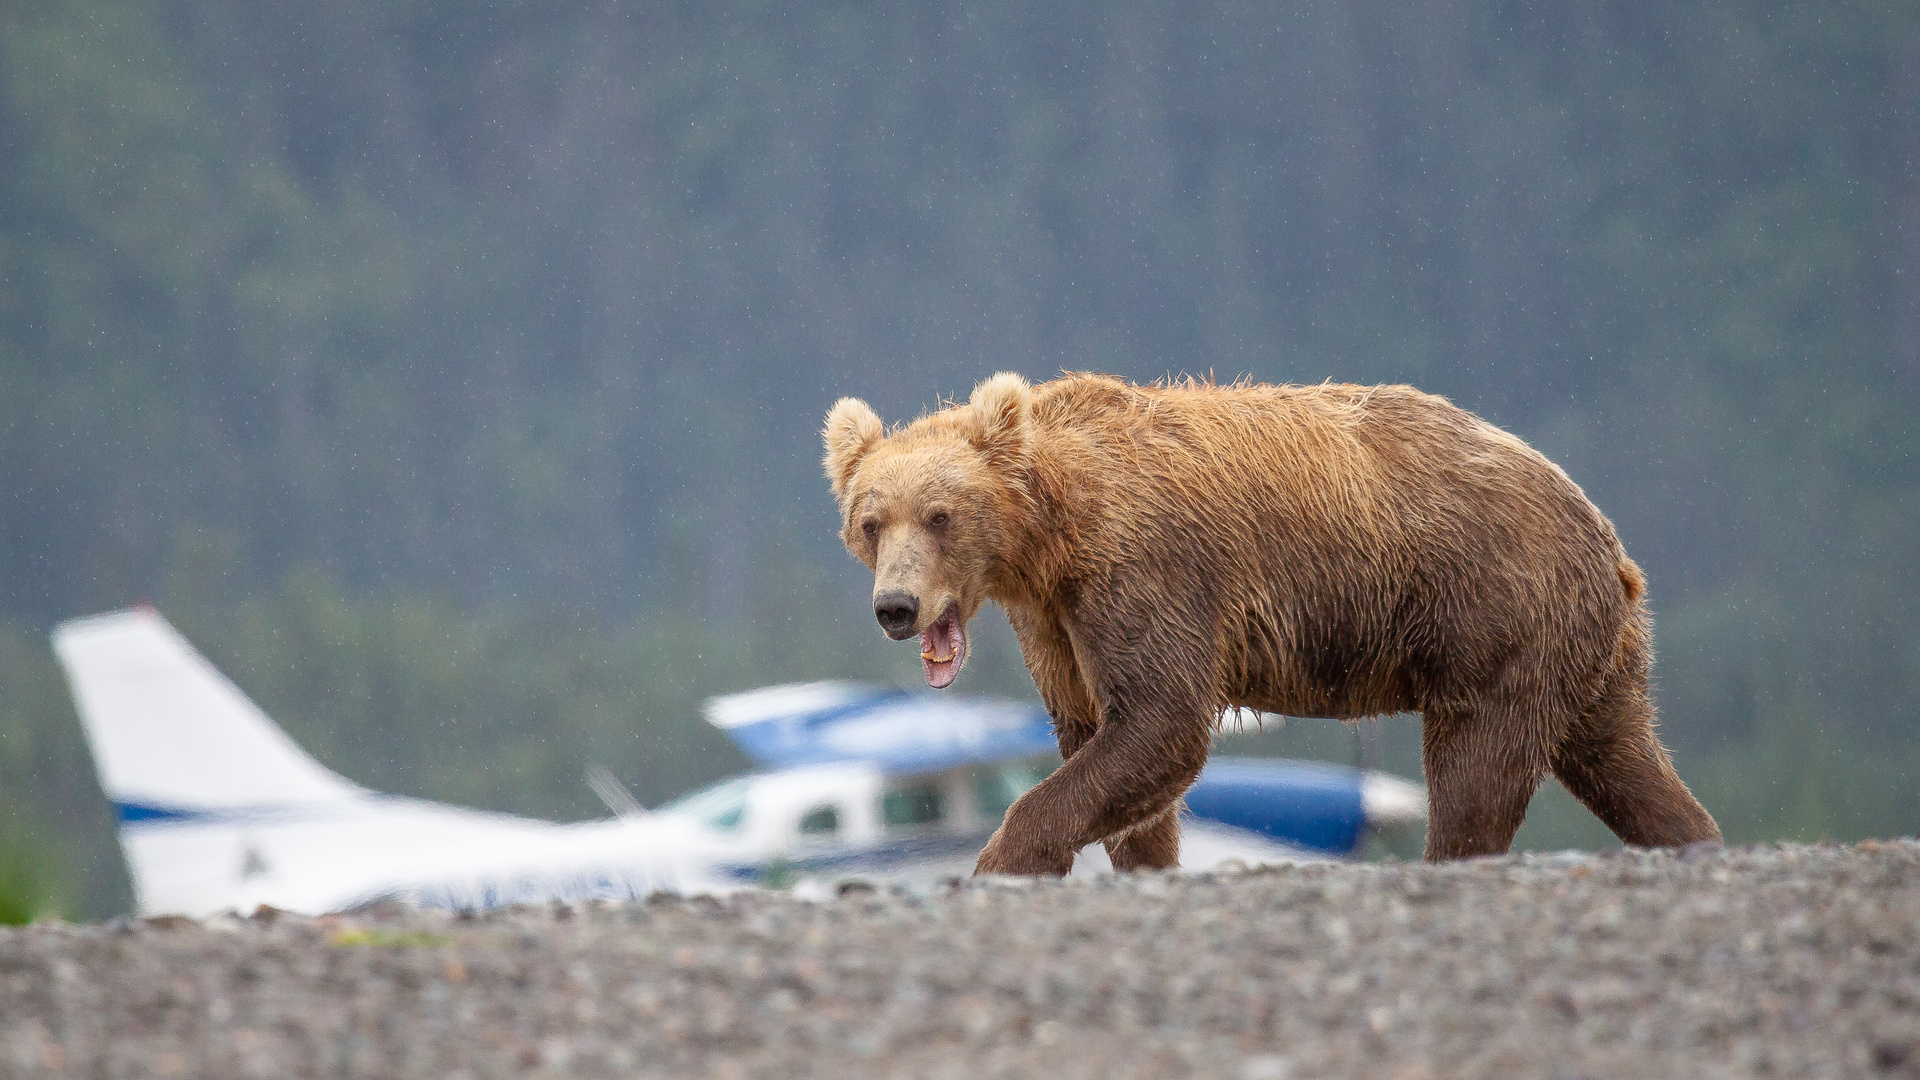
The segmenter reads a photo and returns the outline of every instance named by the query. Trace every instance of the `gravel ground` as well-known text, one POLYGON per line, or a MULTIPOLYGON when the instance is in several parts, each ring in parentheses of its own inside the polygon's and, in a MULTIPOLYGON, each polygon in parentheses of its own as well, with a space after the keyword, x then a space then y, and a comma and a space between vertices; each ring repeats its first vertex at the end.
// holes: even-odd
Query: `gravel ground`
POLYGON ((920 894, 852 887, 823 902, 767 893, 613 906, 523 909, 464 917, 429 912, 371 911, 345 916, 54 924, 0 931, 0 1076, 381 1077, 610 1076, 1219 1077, 1253 1080, 1318 1077, 1920 1076, 1920 841, 1898 840, 1854 845, 1512 857, 1441 866, 1340 864, 1204 876, 1132 875, 1084 881, 967 883, 920 894))

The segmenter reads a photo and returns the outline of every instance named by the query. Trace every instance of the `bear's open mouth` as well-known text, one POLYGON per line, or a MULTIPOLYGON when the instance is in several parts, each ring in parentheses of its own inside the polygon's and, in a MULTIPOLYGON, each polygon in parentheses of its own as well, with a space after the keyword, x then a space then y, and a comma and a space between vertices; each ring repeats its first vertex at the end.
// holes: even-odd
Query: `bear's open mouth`
POLYGON ((950 603, 942 614, 921 635, 923 669, 928 684, 935 689, 945 688, 955 680, 964 663, 967 645, 965 629, 957 603, 950 603))

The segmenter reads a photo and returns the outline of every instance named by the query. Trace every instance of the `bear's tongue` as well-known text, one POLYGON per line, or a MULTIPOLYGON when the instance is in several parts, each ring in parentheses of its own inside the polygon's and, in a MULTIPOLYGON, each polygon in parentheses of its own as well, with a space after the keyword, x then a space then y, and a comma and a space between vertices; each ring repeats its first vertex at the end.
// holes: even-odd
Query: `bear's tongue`
POLYGON ((963 663, 966 649, 966 636, 956 605, 950 605, 942 615, 921 634, 923 668, 928 685, 937 689, 945 688, 955 680, 963 663))

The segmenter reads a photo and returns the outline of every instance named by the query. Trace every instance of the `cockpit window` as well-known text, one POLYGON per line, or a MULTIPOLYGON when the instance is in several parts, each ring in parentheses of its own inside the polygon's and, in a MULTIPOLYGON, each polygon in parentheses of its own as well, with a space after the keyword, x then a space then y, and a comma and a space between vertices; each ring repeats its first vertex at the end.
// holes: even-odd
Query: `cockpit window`
POLYGON ((1049 766, 1037 762, 1027 761, 1010 763, 975 773, 971 785, 977 814, 985 821, 1000 821, 1012 803, 1047 775, 1049 766))
POLYGON ((746 796, 750 781, 746 778, 735 778, 695 791, 663 805, 659 812, 691 817, 707 827, 721 831, 737 830, 745 820, 746 796))
POLYGON ((1019 794, 1003 775, 997 771, 978 773, 973 778, 972 785, 976 809, 982 820, 992 821, 1002 819, 1019 794))
POLYGON ((944 815, 940 788, 935 783, 922 781, 904 783, 891 787, 882 797, 882 821, 889 826, 903 826, 938 823, 944 815))
POLYGON ((801 835, 816 836, 831 836, 839 831, 839 816, 837 806, 829 804, 815 807, 801 817, 798 828, 801 835))

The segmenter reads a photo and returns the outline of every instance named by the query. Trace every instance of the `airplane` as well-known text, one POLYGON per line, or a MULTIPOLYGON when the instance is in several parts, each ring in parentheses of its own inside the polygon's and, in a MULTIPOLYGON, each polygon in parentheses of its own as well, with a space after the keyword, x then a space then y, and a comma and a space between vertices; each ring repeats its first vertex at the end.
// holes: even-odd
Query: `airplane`
MULTIPOLYGON (((970 872, 975 855, 1011 803, 1059 763, 1046 713, 1037 706, 989 699, 954 699, 835 680, 765 688, 710 699, 704 714, 759 766, 647 811, 604 769, 589 769, 588 781, 615 814, 611 819, 558 823, 380 793, 356 784, 313 759, 151 607, 63 622, 53 633, 54 648, 69 681, 104 793, 115 807, 139 916, 250 913, 262 907, 315 915, 386 901, 463 911, 537 902, 640 899, 657 892, 723 894, 743 887, 776 886, 816 896, 844 877, 921 887, 970 872)), ((1371 833, 1424 820, 1424 791, 1394 776, 1308 763, 1219 758, 1188 793, 1181 862, 1188 871, 1297 862, 1351 855, 1371 833)), ((1076 875, 1111 869, 1097 843, 1076 860, 1076 875)))

